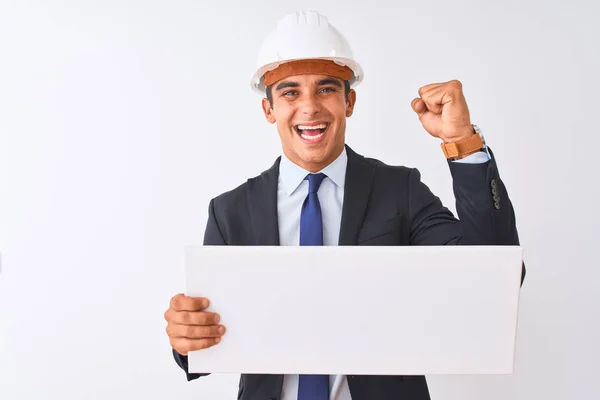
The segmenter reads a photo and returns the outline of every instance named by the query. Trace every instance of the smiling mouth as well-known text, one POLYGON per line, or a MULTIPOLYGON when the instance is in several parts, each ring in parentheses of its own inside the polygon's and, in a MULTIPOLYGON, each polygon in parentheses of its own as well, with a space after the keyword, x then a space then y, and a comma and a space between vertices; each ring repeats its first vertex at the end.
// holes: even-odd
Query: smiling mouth
POLYGON ((294 127, 295 131, 305 140, 310 141, 315 141, 321 138, 324 134, 329 126, 328 122, 316 125, 303 125, 301 124, 294 127))

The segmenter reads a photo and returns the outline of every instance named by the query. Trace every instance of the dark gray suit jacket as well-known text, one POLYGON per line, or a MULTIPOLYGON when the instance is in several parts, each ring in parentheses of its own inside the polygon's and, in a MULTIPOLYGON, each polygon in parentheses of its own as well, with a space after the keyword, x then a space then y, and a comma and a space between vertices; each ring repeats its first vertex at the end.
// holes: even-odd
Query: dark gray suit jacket
MULTIPOLYGON (((421 180, 418 170, 399 166, 389 166, 380 161, 363 157, 346 145, 348 158, 339 245, 390 245, 394 246, 417 245, 519 245, 513 208, 500 176, 492 153, 492 160, 482 164, 449 163, 459 222, 421 180)), ((208 219, 204 241, 204 245, 279 245, 277 206, 277 192, 280 157, 271 168, 233 190, 216 197, 210 202, 208 219)), ((430 400, 425 376, 356 376, 347 377, 352 400, 430 400)), ((239 386, 238 400, 263 400, 280 399, 284 375, 242 374, 239 386)), ((176 362, 185 371, 188 381, 210 373, 192 374, 187 372, 187 358, 173 351, 176 362)), ((525 266, 523 266, 522 281, 525 276, 525 266)))

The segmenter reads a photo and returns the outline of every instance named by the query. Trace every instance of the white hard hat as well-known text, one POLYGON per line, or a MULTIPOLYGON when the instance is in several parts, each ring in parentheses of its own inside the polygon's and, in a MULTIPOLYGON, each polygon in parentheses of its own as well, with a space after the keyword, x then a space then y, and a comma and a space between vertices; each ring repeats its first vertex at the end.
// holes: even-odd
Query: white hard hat
POLYGON ((358 62, 354 60, 352 51, 346 39, 336 28, 329 23, 327 17, 313 11, 288 14, 279 21, 276 27, 266 38, 261 46, 257 60, 257 69, 251 80, 251 87, 260 94, 265 95, 265 87, 263 83, 264 74, 289 61, 315 59, 330 60, 340 65, 350 68, 354 76, 349 80, 352 87, 357 85, 363 80, 363 72, 358 62))

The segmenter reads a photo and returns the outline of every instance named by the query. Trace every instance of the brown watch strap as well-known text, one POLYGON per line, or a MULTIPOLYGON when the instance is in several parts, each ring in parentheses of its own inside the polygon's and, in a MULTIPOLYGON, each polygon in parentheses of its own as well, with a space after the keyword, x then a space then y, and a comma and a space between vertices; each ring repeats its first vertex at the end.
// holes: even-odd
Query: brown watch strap
POLYGON ((457 142, 443 143, 441 144, 442 150, 444 154, 447 159, 452 159, 461 158, 477 152, 484 148, 484 143, 480 135, 476 133, 465 139, 457 142))

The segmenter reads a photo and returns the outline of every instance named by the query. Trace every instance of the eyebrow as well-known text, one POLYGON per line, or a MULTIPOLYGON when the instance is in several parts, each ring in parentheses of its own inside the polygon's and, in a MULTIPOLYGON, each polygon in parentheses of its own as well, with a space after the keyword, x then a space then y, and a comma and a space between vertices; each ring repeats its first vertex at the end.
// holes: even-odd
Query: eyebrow
MULTIPOLYGON (((280 83, 276 86, 275 90, 278 91, 288 88, 296 88, 300 86, 301 85, 297 82, 291 81, 285 81, 280 83)), ((337 88, 342 88, 342 84, 339 80, 332 78, 326 78, 321 80, 316 84, 319 86, 329 85, 329 84, 339 87, 337 88)))
POLYGON ((340 81, 336 79, 332 78, 327 78, 318 82, 318 86, 321 86, 330 84, 339 87, 337 88, 342 88, 342 85, 340 81))
POLYGON ((299 87, 301 85, 297 82, 289 81, 284 81, 277 85, 275 89, 277 91, 287 88, 295 87, 299 87))

